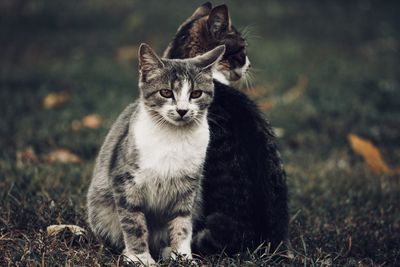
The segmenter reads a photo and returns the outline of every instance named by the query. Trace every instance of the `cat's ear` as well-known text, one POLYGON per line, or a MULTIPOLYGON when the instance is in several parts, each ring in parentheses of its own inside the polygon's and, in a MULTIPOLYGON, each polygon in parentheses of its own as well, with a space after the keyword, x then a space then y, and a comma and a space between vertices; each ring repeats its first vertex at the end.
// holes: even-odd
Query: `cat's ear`
POLYGON ((209 69, 210 69, 221 60, 225 52, 225 45, 221 45, 199 56, 193 58, 192 60, 193 64, 200 68, 204 70, 209 69))
POLYGON ((215 39, 219 39, 229 31, 231 26, 228 8, 225 4, 223 4, 212 9, 208 18, 207 23, 209 29, 211 34, 215 39))
POLYGON ((144 43, 142 43, 139 48, 138 54, 139 64, 139 70, 142 78, 146 80, 148 76, 155 72, 164 67, 164 63, 162 61, 151 48, 150 46, 144 43))
POLYGON ((196 9, 194 13, 193 13, 189 19, 192 20, 200 18, 209 14, 210 14, 212 8, 212 4, 209 2, 207 2, 205 3, 196 9))

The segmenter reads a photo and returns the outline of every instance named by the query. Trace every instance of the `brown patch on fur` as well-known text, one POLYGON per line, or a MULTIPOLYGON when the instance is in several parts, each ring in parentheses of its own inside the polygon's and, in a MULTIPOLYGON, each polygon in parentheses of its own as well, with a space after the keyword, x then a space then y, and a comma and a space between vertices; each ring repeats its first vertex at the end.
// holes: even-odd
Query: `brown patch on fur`
POLYGON ((190 41, 187 45, 187 50, 191 52, 189 52, 189 57, 194 57, 202 54, 208 51, 209 49, 204 47, 204 44, 209 42, 208 41, 206 37, 208 33, 207 26, 207 18, 209 17, 204 17, 196 21, 190 31, 190 41))
POLYGON ((224 5, 214 8, 218 10, 202 17, 190 18, 181 25, 173 41, 167 49, 164 55, 167 58, 191 58, 202 54, 213 49, 219 45, 225 45, 226 49, 223 59, 217 66, 217 69, 223 73, 228 80, 234 82, 242 77, 237 74, 237 70, 243 67, 246 63, 246 41, 230 22, 229 14, 227 19, 223 13, 224 5), (218 29, 218 31, 213 33, 211 29, 218 29), (226 20, 229 20, 225 28, 226 20))
POLYGON ((230 69, 230 64, 228 60, 222 60, 219 62, 218 69, 225 69, 227 71, 231 70, 230 69))

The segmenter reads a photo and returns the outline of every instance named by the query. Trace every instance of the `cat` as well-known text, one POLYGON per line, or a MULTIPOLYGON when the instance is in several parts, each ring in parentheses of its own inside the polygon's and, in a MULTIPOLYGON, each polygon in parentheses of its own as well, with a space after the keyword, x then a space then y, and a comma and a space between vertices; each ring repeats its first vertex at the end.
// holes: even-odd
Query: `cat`
POLYGON ((225 55, 213 72, 213 78, 226 85, 238 87, 241 83, 251 65, 245 50, 247 45, 246 41, 241 35, 239 31, 232 25, 229 16, 228 10, 226 5, 222 5, 212 8, 211 3, 207 2, 198 8, 191 17, 190 17, 179 27, 174 39, 168 46, 164 52, 163 58, 190 58, 205 52, 210 47, 214 47, 219 43, 223 43, 226 48, 225 55))
POLYGON ((215 93, 213 102, 209 109, 208 115, 211 137, 204 168, 202 209, 204 214, 195 224, 192 246, 194 252, 202 254, 220 253, 222 250, 229 255, 248 249, 252 250, 262 243, 269 244, 272 251, 287 240, 288 224, 288 202, 286 176, 270 123, 263 116, 254 102, 236 88, 240 80, 244 78, 250 65, 246 52, 246 41, 239 31, 232 25, 227 6, 223 5, 214 7, 208 2, 198 8, 178 29, 175 36, 163 54, 165 58, 191 58, 219 45, 226 45, 226 52, 214 72, 215 93))
POLYGON ((160 59, 148 45, 142 44, 138 52, 140 75, 139 81, 140 95, 139 100, 127 107, 114 123, 103 144, 96 161, 92 179, 87 196, 88 219, 90 227, 97 236, 109 242, 115 247, 124 248, 123 254, 131 261, 147 264, 155 264, 154 257, 173 251, 191 258, 192 221, 200 215, 201 185, 203 165, 210 136, 207 118, 207 111, 212 101, 214 93, 212 75, 213 68, 221 58, 225 50, 225 46, 219 46, 208 52, 193 58, 184 60, 160 59))

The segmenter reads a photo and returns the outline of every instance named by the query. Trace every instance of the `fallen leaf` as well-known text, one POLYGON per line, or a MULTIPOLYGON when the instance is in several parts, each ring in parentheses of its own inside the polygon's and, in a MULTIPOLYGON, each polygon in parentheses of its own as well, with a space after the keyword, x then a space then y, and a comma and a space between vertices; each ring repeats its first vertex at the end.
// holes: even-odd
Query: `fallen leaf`
POLYGON ((54 236, 66 230, 70 231, 73 234, 78 236, 83 235, 86 233, 86 230, 76 225, 51 225, 47 227, 47 235, 50 236, 54 236))
POLYGON ((70 95, 66 92, 59 92, 55 93, 51 93, 44 97, 42 104, 45 109, 52 109, 60 107, 64 105, 69 101, 70 97, 70 95))
POLYGON ((96 114, 92 114, 85 116, 82 120, 82 125, 88 128, 90 128, 95 129, 100 127, 101 125, 101 119, 100 115, 96 114))
POLYGON ((71 128, 75 131, 77 131, 81 129, 82 127, 82 122, 79 120, 73 120, 71 124, 71 128))
POLYGON ((80 157, 66 149, 62 148, 58 148, 48 154, 46 158, 50 163, 54 162, 71 163, 81 163, 82 161, 80 157))
POLYGON ((383 158, 379 149, 375 146, 369 141, 360 137, 355 134, 350 133, 348 136, 349 141, 354 152, 361 156, 366 162, 368 166, 373 172, 378 174, 381 173, 392 175, 400 173, 400 168, 394 169, 390 168, 386 163, 383 158))
POLYGON ((122 46, 124 47, 120 47, 117 52, 117 58, 118 62, 123 63, 124 63, 137 59, 138 51, 138 47, 136 46, 122 46))

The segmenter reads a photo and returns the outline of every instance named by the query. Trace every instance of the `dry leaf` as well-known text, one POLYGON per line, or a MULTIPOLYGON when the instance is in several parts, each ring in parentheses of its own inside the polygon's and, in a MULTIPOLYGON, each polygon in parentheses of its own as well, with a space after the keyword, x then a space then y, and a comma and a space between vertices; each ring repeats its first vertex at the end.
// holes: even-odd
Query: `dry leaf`
POLYGON ((79 120, 73 120, 71 124, 71 126, 72 130, 77 131, 81 129, 82 127, 82 122, 79 120))
POLYGON ((278 103, 288 104, 293 102, 303 95, 307 87, 308 83, 308 77, 300 76, 297 81, 295 85, 287 90, 287 92, 280 97, 274 97, 272 96, 268 97, 268 100, 265 100, 267 93, 273 91, 273 86, 268 84, 264 84, 261 86, 257 86, 248 90, 247 94, 252 98, 255 99, 262 99, 259 101, 259 107, 262 111, 266 111, 274 107, 278 103))
POLYGON ((101 124, 101 119, 100 115, 96 114, 92 114, 85 116, 82 120, 82 122, 83 126, 94 129, 99 128, 101 124))
POLYGON ((74 154, 68 150, 63 148, 59 148, 49 153, 46 158, 50 163, 54 162, 71 163, 78 163, 82 162, 81 158, 75 154, 74 154))
POLYGON ((62 106, 69 101, 70 97, 70 95, 66 92, 58 92, 56 93, 51 93, 44 97, 43 102, 43 107, 46 109, 52 109, 57 108, 62 106))
POLYGON ((80 235, 84 235, 86 233, 85 229, 82 228, 76 225, 51 225, 47 227, 47 235, 50 236, 54 236, 65 230, 68 230, 75 235, 80 236, 80 235))
POLYGON ((348 138, 352 148, 356 153, 363 157, 367 164, 370 169, 375 173, 383 173, 387 174, 392 175, 399 173, 400 169, 399 168, 395 169, 391 169, 386 163, 383 158, 379 149, 375 146, 369 141, 358 136, 354 134, 348 134, 348 138))
POLYGON ((117 58, 118 62, 123 63, 129 62, 129 61, 137 59, 138 51, 138 47, 136 46, 122 46, 124 47, 120 47, 117 52, 117 58))

